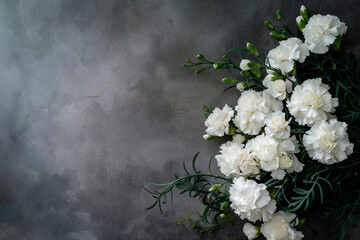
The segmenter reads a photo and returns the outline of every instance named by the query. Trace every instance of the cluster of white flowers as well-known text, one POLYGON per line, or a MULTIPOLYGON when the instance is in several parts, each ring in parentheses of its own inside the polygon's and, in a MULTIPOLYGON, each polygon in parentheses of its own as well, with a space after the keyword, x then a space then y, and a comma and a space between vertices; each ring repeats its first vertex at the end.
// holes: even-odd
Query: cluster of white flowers
MULTIPOLYGON (((299 16, 296 20, 305 37, 305 43, 297 38, 290 38, 280 42, 279 46, 268 52, 266 64, 268 66, 267 75, 262 81, 265 91, 245 90, 247 85, 238 82, 237 87, 242 93, 234 110, 226 104, 223 109, 216 108, 209 116, 205 123, 206 127, 206 140, 210 137, 221 137, 225 135, 233 135, 233 139, 221 145, 219 154, 215 156, 221 172, 228 178, 232 178, 232 184, 229 190, 231 207, 240 218, 255 222, 259 220, 263 222, 261 226, 254 226, 249 223, 245 224, 243 230, 246 236, 251 240, 262 234, 269 240, 301 240, 304 234, 294 229, 296 215, 280 211, 275 213, 276 209, 276 204, 267 190, 266 185, 256 182, 262 173, 267 172, 274 179, 280 180, 284 179, 287 173, 299 172, 303 170, 304 164, 299 161, 296 155, 299 151, 298 147, 299 143, 295 135, 292 135, 290 124, 292 123, 310 128, 302 137, 302 143, 311 158, 324 164, 333 164, 345 160, 353 151, 354 146, 349 140, 346 123, 338 121, 333 114, 339 104, 337 98, 332 97, 329 86, 323 83, 321 78, 307 79, 300 84, 296 78, 296 62, 303 63, 311 52, 319 54, 327 53, 329 47, 337 38, 341 38, 346 33, 347 27, 337 17, 329 15, 315 15, 308 19, 299 16), (234 131, 229 132, 230 127, 234 131)), ((247 59, 243 59, 240 64, 241 71, 250 71, 257 64, 247 59)), ((302 6, 301 11, 307 10, 302 6)))
POLYGON ((295 224, 297 224, 296 215, 291 213, 287 213, 283 211, 279 211, 274 214, 273 215, 270 221, 264 223, 260 226, 255 226, 249 223, 245 223, 243 227, 243 231, 249 240, 252 240, 259 236, 261 232, 265 236, 267 240, 300 240, 305 236, 301 232, 294 229, 295 224))

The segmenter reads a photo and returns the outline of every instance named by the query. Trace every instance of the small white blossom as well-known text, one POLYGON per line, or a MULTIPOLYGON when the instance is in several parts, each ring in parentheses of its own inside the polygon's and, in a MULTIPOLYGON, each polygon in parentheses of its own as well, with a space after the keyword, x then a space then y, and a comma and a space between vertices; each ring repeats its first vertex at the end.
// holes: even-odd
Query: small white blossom
POLYGON ((285 139, 290 137, 290 128, 289 124, 291 120, 290 118, 287 122, 285 118, 285 113, 278 111, 277 111, 268 115, 266 119, 265 120, 265 132, 267 136, 274 137, 280 139, 285 139))
POLYGON ((265 236, 267 240, 300 240, 305 236, 299 231, 297 231, 293 228, 295 224, 294 218, 295 220, 296 216, 296 215, 292 213, 288 213, 283 211, 278 211, 280 212, 275 213, 270 221, 263 223, 260 229, 261 233, 265 236))
POLYGON ((239 82, 241 83, 237 83, 236 88, 241 92, 243 92, 245 88, 243 83, 239 82))
POLYGON ((288 80, 286 79, 285 81, 281 79, 275 80, 276 81, 271 81, 271 79, 272 75, 270 74, 265 77, 262 83, 266 88, 267 86, 267 90, 266 90, 271 96, 280 100, 284 100, 286 97, 286 93, 290 91, 287 90, 290 90, 291 93, 292 83, 288 80))
POLYGON ((304 21, 304 18, 301 16, 297 16, 296 19, 297 24, 301 24, 301 21, 304 21))
POLYGON ((327 53, 329 45, 333 44, 337 36, 345 34, 347 30, 345 23, 341 22, 338 17, 330 15, 322 15, 318 14, 312 16, 309 21, 305 27, 302 31, 304 35, 305 39, 305 43, 309 44, 309 50, 314 53, 320 54, 327 53))
POLYGON ((218 108, 215 108, 211 114, 209 116, 205 122, 205 126, 207 127, 206 132, 208 134, 212 136, 218 136, 222 137, 223 136, 229 132, 229 123, 231 119, 234 115, 234 110, 231 108, 226 104, 222 110, 218 108))
POLYGON ((295 61, 304 62, 306 57, 309 56, 309 51, 307 45, 303 43, 300 39, 296 38, 289 38, 289 39, 281 41, 279 46, 274 49, 270 50, 267 57, 269 63, 271 67, 278 69, 284 74, 289 72, 293 70, 294 64, 295 61))
POLYGON ((349 140, 347 132, 347 124, 339 121, 335 119, 332 119, 327 122, 323 120, 319 122, 312 126, 310 130, 306 132, 303 138, 303 142, 305 147, 311 158, 320 162, 324 164, 333 164, 345 160, 353 151, 354 146, 349 140))
POLYGON ((258 227, 256 227, 250 223, 245 223, 243 227, 243 231, 245 235, 248 239, 248 240, 252 240, 256 238, 260 233, 260 231, 256 228, 258 227))
POLYGON ((241 70, 245 71, 250 70, 250 67, 247 65, 252 62, 251 61, 247 59, 242 59, 240 63, 240 66, 241 70))
POLYGON ((242 219, 247 219, 253 222, 259 220, 268 221, 272 216, 276 209, 276 205, 275 201, 270 198, 269 193, 266 189, 266 184, 259 184, 253 180, 246 180, 244 177, 234 178, 233 183, 230 187, 229 191, 230 195, 229 199, 232 202, 230 206, 234 211, 242 219))
POLYGON ((338 105, 338 98, 333 98, 329 92, 329 86, 321 82, 321 78, 317 78, 315 79, 310 79, 303 82, 303 84, 296 86, 292 94, 290 101, 287 101, 287 106, 291 114, 300 125, 306 125, 311 126, 316 122, 320 120, 327 120, 329 112, 333 113, 338 105))

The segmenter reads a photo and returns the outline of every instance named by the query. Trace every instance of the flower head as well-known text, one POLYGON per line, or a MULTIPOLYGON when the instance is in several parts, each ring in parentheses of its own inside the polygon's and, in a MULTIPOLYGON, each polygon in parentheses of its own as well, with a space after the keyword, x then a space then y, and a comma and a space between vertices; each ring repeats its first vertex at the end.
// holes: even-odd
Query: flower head
POLYGON ((273 76, 271 75, 267 75, 262 82, 265 87, 267 87, 267 90, 266 90, 271 96, 280 100, 284 100, 286 98, 286 94, 287 92, 291 92, 292 84, 289 80, 285 80, 280 79, 273 81, 270 78, 273 76))
POLYGON ((265 132, 267 136, 274 137, 280 139, 284 139, 289 138, 290 134, 290 128, 289 124, 291 119, 287 121, 286 121, 285 117, 285 113, 278 111, 277 111, 268 115, 266 119, 265 118, 265 123, 266 127, 265 128, 265 132))
POLYGON ((218 108, 215 108, 211 114, 209 116, 205 122, 205 126, 208 127, 205 132, 212 136, 223 136, 229 132, 229 123, 231 119, 234 115, 234 110, 231 108, 226 104, 222 110, 218 108))
POLYGON ((262 134, 253 139, 248 141, 245 147, 258 161, 260 165, 260 169, 265 170, 263 171, 271 172, 271 176, 275 179, 283 179, 286 173, 285 170, 290 173, 294 171, 299 172, 303 170, 303 165, 297 159, 294 153, 298 153, 297 142, 295 137, 285 139, 285 140, 276 139, 272 137, 262 134))
POLYGON ((244 149, 244 145, 242 143, 244 139, 241 135, 235 135, 233 140, 221 145, 220 150, 221 155, 216 155, 215 158, 216 159, 221 172, 227 177, 230 178, 248 175, 249 174, 256 174, 260 172, 259 165, 256 158, 252 155, 250 153, 247 149, 244 149))
POLYGON ((347 124, 339 121, 335 119, 332 119, 327 122, 323 120, 323 121, 316 123, 310 130, 306 132, 303 138, 303 142, 305 147, 311 158, 325 164, 331 164, 343 161, 353 152, 353 144, 349 140, 347 132, 347 124))
POLYGON ((337 36, 345 34, 347 30, 345 23, 341 22, 338 17, 330 15, 322 15, 318 14, 312 16, 307 24, 303 30, 302 29, 305 39, 305 43, 309 44, 309 50, 315 53, 320 54, 327 53, 329 45, 333 44, 337 36))
POLYGON ((256 238, 259 234, 260 236, 260 230, 258 226, 257 227, 253 225, 250 223, 245 223, 243 227, 243 231, 246 236, 249 239, 247 240, 252 240, 256 238))
POLYGON ((303 43, 300 39, 296 38, 289 38, 289 39, 281 41, 279 46, 274 49, 270 50, 268 54, 268 61, 271 67, 278 69, 284 74, 289 72, 293 70, 294 64, 295 61, 304 62, 306 57, 309 56, 309 51, 307 45, 303 43))
POLYGON ((259 184, 253 180, 246 180, 244 177, 234 178, 233 183, 230 187, 229 191, 230 195, 230 200, 232 203, 229 207, 233 208, 235 213, 240 216, 241 219, 247 219, 254 222, 258 220, 268 221, 276 210, 276 206, 275 201, 270 198, 269 193, 266 189, 266 184, 259 184))
POLYGON ((287 106, 291 114, 300 125, 307 125, 311 126, 316 122, 320 120, 325 120, 328 118, 328 114, 334 112, 336 107, 338 106, 338 98, 332 98, 331 94, 328 92, 329 86, 321 82, 321 78, 317 78, 315 79, 310 79, 303 82, 303 84, 296 86, 292 94, 290 101, 287 102, 287 106))
POLYGON ((243 132, 247 134, 254 135, 258 134, 261 129, 264 125, 264 121, 267 113, 272 112, 276 108, 281 107, 281 102, 277 101, 268 94, 264 92, 257 92, 253 90, 248 90, 244 91, 238 101, 238 105, 234 109, 238 112, 233 121, 236 126, 243 132))
POLYGON ((267 240, 299 240, 303 238, 305 236, 299 231, 297 231, 293 228, 295 224, 294 220, 296 217, 296 215, 292 213, 288 213, 283 211, 278 211, 280 212, 275 213, 270 221, 263 223, 260 229, 261 233, 265 236, 267 240))

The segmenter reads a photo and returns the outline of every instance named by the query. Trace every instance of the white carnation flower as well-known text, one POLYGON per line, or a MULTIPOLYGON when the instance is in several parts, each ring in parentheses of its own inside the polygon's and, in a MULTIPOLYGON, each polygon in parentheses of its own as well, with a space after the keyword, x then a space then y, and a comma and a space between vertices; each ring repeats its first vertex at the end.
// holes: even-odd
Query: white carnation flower
POLYGON ((265 128, 265 132, 267 136, 274 137, 280 139, 285 139, 290 137, 290 128, 289 124, 291 120, 290 118, 287 122, 285 118, 285 113, 278 111, 277 111, 270 114, 266 117, 265 122, 266 127, 265 128))
POLYGON ((254 135, 258 134, 261 129, 264 125, 264 121, 267 113, 274 111, 276 109, 282 108, 281 102, 274 99, 268 94, 264 92, 257 92, 253 90, 244 91, 238 101, 238 104, 235 108, 237 114, 233 120, 234 124, 243 132, 247 134, 254 135))
POLYGON ((295 60, 304 63, 306 57, 309 56, 309 50, 307 45, 303 43, 300 39, 296 38, 289 38, 289 39, 281 41, 279 46, 274 49, 270 50, 267 57, 269 63, 271 67, 278 69, 284 74, 285 74, 293 70, 295 60))
POLYGON ((341 22, 338 17, 330 15, 322 15, 318 14, 312 16, 305 27, 302 31, 304 35, 305 39, 305 43, 309 44, 309 50, 314 53, 320 54, 327 53, 329 45, 333 44, 337 36, 345 34, 347 30, 345 23, 341 22))
POLYGON ((229 190, 231 203, 230 207, 233 208, 235 213, 240 216, 241 219, 247 219, 254 222, 258 220, 268 221, 276 209, 276 205, 275 201, 270 198, 269 193, 266 189, 266 184, 259 184, 253 180, 247 180, 243 177, 239 177, 234 179, 232 184, 229 190))
POLYGON ((220 150, 221 155, 216 155, 215 158, 221 171, 226 177, 231 178, 242 176, 250 174, 256 174, 260 172, 259 165, 256 158, 252 155, 251 155, 247 149, 244 149, 243 140, 244 142, 244 137, 240 135, 235 135, 233 140, 221 145, 220 150))
POLYGON ((218 109, 220 108, 215 108, 211 114, 209 116, 205 122, 205 126, 208 127, 205 132, 212 136, 218 136, 222 137, 223 136, 229 132, 229 123, 231 119, 234 115, 234 110, 231 108, 226 104, 222 110, 218 109))
POLYGON ((297 231, 293 228, 296 222, 296 221, 293 220, 296 218, 296 215, 292 213, 288 213, 283 211, 278 211, 280 212, 275 213, 270 221, 263 223, 260 229, 261 233, 265 236, 267 240, 300 240, 305 236, 299 231, 297 231))
POLYGON ((296 172, 300 172, 303 168, 303 164, 299 162, 295 155, 299 151, 297 147, 297 141, 295 137, 284 139, 286 140, 278 140, 269 136, 262 134, 253 139, 248 141, 245 148, 249 150, 251 154, 255 156, 258 160, 261 169, 268 172, 271 172, 271 176, 275 179, 283 179, 286 173, 285 170, 290 173, 295 171, 296 172))
POLYGON ((245 223, 243 227, 243 231, 245 235, 248 239, 248 240, 252 240, 256 238, 259 234, 260 236, 260 232, 259 230, 261 229, 257 229, 260 227, 256 227, 250 223, 245 223))
POLYGON ((262 169, 266 171, 274 171, 278 169, 279 167, 279 162, 277 157, 278 153, 278 150, 277 150, 279 143, 277 140, 271 137, 270 137, 263 134, 261 135, 260 135, 255 138, 248 141, 246 148, 248 148, 259 160, 261 168, 262 169))
POLYGON ((262 82, 265 87, 267 87, 267 90, 266 90, 271 96, 280 100, 284 100, 286 98, 286 94, 287 92, 291 92, 292 84, 289 80, 284 81, 284 80, 279 79, 279 80, 272 81, 268 78, 271 78, 272 75, 267 75, 262 82))
POLYGON ((291 114, 300 125, 307 125, 311 126, 316 122, 320 120, 326 120, 330 112, 333 113, 338 105, 338 98, 332 98, 331 94, 328 92, 329 86, 321 82, 321 78, 317 78, 315 79, 310 79, 303 82, 303 84, 296 86, 292 94, 290 101, 287 101, 287 106, 291 114))
POLYGON ((354 145, 350 143, 347 132, 347 124, 339 121, 335 119, 332 119, 327 122, 323 120, 323 121, 317 123, 308 130, 305 134, 303 138, 303 142, 305 147, 311 158, 315 159, 324 164, 333 164, 345 160, 347 156, 353 153, 353 149, 354 145))

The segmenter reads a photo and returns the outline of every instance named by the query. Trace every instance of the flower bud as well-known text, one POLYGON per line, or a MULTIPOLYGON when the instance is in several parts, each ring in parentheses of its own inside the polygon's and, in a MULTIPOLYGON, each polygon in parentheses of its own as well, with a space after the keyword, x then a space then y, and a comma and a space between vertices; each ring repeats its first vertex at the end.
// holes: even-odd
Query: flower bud
POLYGON ((286 38, 287 37, 283 34, 279 33, 275 31, 271 31, 270 34, 270 36, 276 39, 277 39, 281 40, 286 38))
POLYGON ((257 57, 258 57, 260 56, 257 50, 254 46, 255 45, 250 44, 252 43, 247 43, 246 48, 249 52, 253 54, 257 57))
POLYGON ((272 30, 276 28, 275 27, 271 22, 267 21, 264 22, 264 23, 267 28, 272 30))
POLYGON ((227 134, 229 135, 233 135, 237 134, 236 130, 237 129, 232 126, 229 126, 229 130, 227 134))
POLYGON ((300 15, 303 17, 305 22, 308 22, 309 18, 309 14, 308 11, 304 5, 302 5, 300 9, 300 15))
POLYGON ((195 70, 195 74, 198 74, 204 71, 206 69, 202 68, 199 68, 195 70))
POLYGON ((296 19, 296 24, 300 31, 302 31, 305 27, 305 21, 303 17, 302 16, 298 16, 296 19))
POLYGON ((225 201, 227 202, 223 202, 220 207, 221 208, 219 209, 224 211, 227 207, 228 209, 229 203, 229 201, 225 201))
POLYGON ((230 194, 222 193, 218 196, 223 197, 229 197, 229 195, 230 194))
POLYGON ((225 218, 229 217, 231 215, 228 213, 222 213, 221 212, 220 217, 224 219, 225 218))
POLYGON ((245 90, 244 84, 241 82, 237 84, 236 87, 240 92, 241 92, 245 90))
POLYGON ((248 240, 252 240, 256 238, 260 235, 261 231, 260 233, 260 228, 259 226, 255 226, 250 223, 245 223, 243 227, 243 232, 248 239, 248 240))
POLYGON ((247 65, 252 62, 251 61, 247 59, 242 59, 240 63, 240 68, 245 71, 250 70, 250 67, 247 65))
POLYGON ((250 72, 248 71, 242 71, 239 73, 243 76, 247 76, 250 75, 250 72))
POLYGON ((220 69, 224 64, 225 66, 225 62, 221 61, 217 61, 219 62, 215 62, 213 65, 214 69, 220 69))
POLYGON ((277 19, 281 21, 282 17, 282 12, 279 10, 277 10, 276 13, 277 19))
POLYGON ((205 58, 202 54, 198 54, 197 57, 198 59, 204 61, 205 59, 205 58))
POLYGON ((237 83, 237 80, 232 78, 223 78, 222 81, 223 83, 228 84, 233 83, 237 83))
POLYGON ((208 134, 204 134, 206 135, 203 135, 203 139, 206 140, 213 140, 219 137, 217 136, 212 136, 208 134))
POLYGON ((223 55, 223 58, 225 61, 230 59, 229 58, 227 55, 223 55))
POLYGON ((222 185, 220 184, 216 184, 212 185, 209 189, 209 192, 214 192, 220 189, 222 185))

